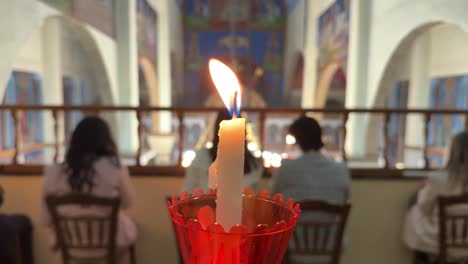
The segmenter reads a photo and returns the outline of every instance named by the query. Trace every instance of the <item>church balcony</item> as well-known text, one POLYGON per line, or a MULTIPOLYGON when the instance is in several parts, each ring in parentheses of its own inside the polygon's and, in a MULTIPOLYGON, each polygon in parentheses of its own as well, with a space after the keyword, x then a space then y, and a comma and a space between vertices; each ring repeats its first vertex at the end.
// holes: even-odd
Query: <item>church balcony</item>
MULTIPOLYGON (((162 263, 177 263, 177 250, 170 222, 166 212, 165 197, 179 192, 182 186, 184 171, 184 154, 198 146, 205 146, 210 140, 200 141, 211 115, 220 109, 213 108, 166 108, 154 107, 148 108, 104 106, 50 106, 0 105, 2 141, 0 183, 6 192, 4 207, 0 208, 1 213, 20 213, 28 215, 34 224, 34 255, 37 263, 60 264, 60 256, 49 248, 47 229, 39 224, 39 212, 41 196, 42 165, 62 161, 68 134, 83 115, 90 114, 99 115, 107 120, 116 133, 119 121, 134 122, 134 126, 126 125, 138 139, 133 152, 122 153, 123 162, 129 166, 136 195, 132 207, 128 212, 138 225, 139 237, 136 246, 138 263, 152 263, 156 260, 162 263), (152 122, 159 119, 161 113, 171 113, 170 119, 173 126, 163 134, 156 125, 152 130, 152 122), (36 126, 43 129, 43 135, 35 133, 30 126, 36 122, 36 118, 44 122, 36 126), (167 153, 157 152, 164 141, 170 142, 167 153), (130 113, 134 121, 125 120, 117 114, 124 112, 130 113), (29 113, 42 113, 44 117, 37 117, 29 113)), ((252 136, 262 153, 268 151, 271 155, 285 152, 294 155, 294 146, 285 143, 285 129, 294 118, 301 114, 309 114, 319 118, 324 129, 324 140, 327 144, 326 155, 339 160, 346 160, 352 172, 351 195, 352 208, 347 230, 348 240, 342 263, 385 264, 410 263, 412 254, 403 244, 401 239, 402 221, 410 197, 421 185, 421 179, 429 171, 438 169, 443 165, 439 162, 443 155, 443 146, 450 134, 440 135, 440 131, 450 122, 450 132, 454 126, 464 129, 468 112, 460 110, 382 109, 243 109, 250 119, 252 136), (359 157, 347 152, 347 141, 352 129, 352 118, 357 115, 365 115, 368 119, 366 130, 366 155, 359 157), (417 144, 410 144, 402 139, 415 140, 407 137, 404 125, 407 117, 412 115, 418 117, 412 121, 421 123, 417 144), (415 166, 410 167, 413 158, 415 166)), ((267 175, 272 173, 276 165, 266 161, 267 175)), ((266 176, 260 183, 260 188, 266 188, 269 180, 266 176)), ((121 136, 117 142, 122 148, 121 136)))

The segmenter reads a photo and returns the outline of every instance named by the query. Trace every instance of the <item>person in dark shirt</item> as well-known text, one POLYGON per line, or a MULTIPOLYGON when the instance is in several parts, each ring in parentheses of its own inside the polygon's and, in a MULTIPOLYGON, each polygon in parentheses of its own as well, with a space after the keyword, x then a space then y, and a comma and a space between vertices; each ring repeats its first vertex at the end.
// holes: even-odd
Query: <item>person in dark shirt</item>
MULTIPOLYGON (((25 264, 33 264, 32 243, 32 224, 29 218, 23 215, 8 215, 0 213, 0 264, 16 264, 20 263, 25 264)), ((2 206, 4 199, 4 190, 0 185, 0 207, 2 206)))

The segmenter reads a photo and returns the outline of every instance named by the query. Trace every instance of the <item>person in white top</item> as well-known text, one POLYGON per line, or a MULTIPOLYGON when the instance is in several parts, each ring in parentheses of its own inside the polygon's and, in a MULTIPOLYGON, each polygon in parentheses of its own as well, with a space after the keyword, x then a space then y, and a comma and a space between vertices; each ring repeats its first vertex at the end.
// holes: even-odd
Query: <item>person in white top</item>
MULTIPOLYGON (((40 222, 51 230, 51 247, 56 247, 55 233, 53 231, 51 217, 44 199, 49 195, 63 195, 71 193, 83 193, 103 197, 119 197, 121 201, 121 209, 127 209, 132 205, 133 189, 130 181, 128 169, 120 164, 117 148, 112 138, 108 125, 101 119, 97 117, 85 117, 77 126, 72 135, 65 158, 64 163, 49 166, 44 169, 43 192, 40 222)), ((126 263, 128 251, 124 249, 136 241, 137 235, 137 229, 135 223, 121 210, 118 217, 117 246, 125 252, 121 257, 119 263, 126 263)), ((100 213, 99 208, 86 208, 72 206, 63 209, 67 215, 79 215, 85 213, 100 213)))
MULTIPOLYGON (((429 176, 423 188, 418 191, 416 202, 411 206, 406 214, 403 231, 403 239, 405 243, 410 249, 415 250, 421 263, 429 263, 431 259, 431 255, 437 255, 438 251, 438 237, 439 233, 438 222, 438 217, 437 198, 442 195, 446 196, 463 194, 468 192, 468 132, 460 132, 452 140, 448 159, 445 170, 440 173, 434 173, 429 176)), ((468 249, 461 249, 457 251, 448 250, 449 258, 468 257, 468 249)), ((460 212, 465 214, 468 210, 466 206, 453 208, 452 213, 460 212)))
MULTIPOLYGON (((213 145, 210 149, 204 148, 198 150, 192 164, 187 168, 184 180, 183 191, 190 192, 197 188, 207 191, 208 189, 208 171, 209 167, 216 158, 219 139, 218 132, 221 121, 232 119, 227 111, 219 111, 214 127, 213 136, 213 145)), ((261 161, 253 156, 247 148, 247 144, 246 144, 244 160, 244 187, 250 187, 255 190, 257 189, 257 185, 263 174, 263 167, 261 161)))

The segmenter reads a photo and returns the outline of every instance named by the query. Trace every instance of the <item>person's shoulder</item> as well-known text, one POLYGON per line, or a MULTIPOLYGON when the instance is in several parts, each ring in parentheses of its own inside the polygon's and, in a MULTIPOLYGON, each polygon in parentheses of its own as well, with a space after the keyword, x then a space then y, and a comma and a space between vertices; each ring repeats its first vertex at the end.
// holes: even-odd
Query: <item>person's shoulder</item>
POLYGON ((43 171, 43 182, 44 188, 48 189, 55 188, 52 186, 55 186, 60 182, 64 180, 61 178, 65 176, 65 169, 63 164, 52 164, 54 165, 50 165, 44 166, 43 171))
POLYGON ((128 169, 127 168, 126 166, 122 165, 120 161, 116 158, 108 157, 101 157, 94 162, 94 168, 98 173, 99 174, 104 174, 102 175, 109 174, 114 174, 119 172, 123 172, 128 169))
POLYGON ((195 156, 192 162, 191 166, 201 166, 205 167, 208 163, 208 167, 212 162, 211 156, 209 150, 205 148, 201 148, 195 152, 195 156))
POLYGON ((340 162, 332 160, 333 167, 334 166, 336 166, 336 168, 342 171, 349 172, 348 164, 345 162, 340 161, 342 162, 340 162))
POLYGON ((50 178, 51 177, 55 177, 61 174, 63 170, 63 165, 61 164, 54 164, 45 166, 44 165, 43 172, 44 177, 50 178))
POLYGON ((294 165, 297 164, 301 163, 300 158, 296 159, 283 159, 281 162, 281 168, 288 168, 292 166, 296 166, 294 165))
POLYGON ((439 171, 432 171, 428 173, 428 181, 432 184, 446 184, 448 180, 448 174, 446 170, 441 170, 439 171))
POLYGON ((115 168, 119 168, 121 167, 120 162, 121 161, 117 159, 119 158, 109 157, 100 157, 94 162, 94 166, 97 167, 107 167, 107 166, 115 168))

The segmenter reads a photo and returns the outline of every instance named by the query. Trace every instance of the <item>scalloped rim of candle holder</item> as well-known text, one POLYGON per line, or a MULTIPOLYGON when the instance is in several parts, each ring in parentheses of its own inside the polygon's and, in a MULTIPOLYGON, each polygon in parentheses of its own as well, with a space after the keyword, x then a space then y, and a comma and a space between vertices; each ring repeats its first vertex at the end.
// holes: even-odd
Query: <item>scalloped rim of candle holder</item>
POLYGON ((180 193, 179 196, 173 195, 171 200, 167 204, 172 221, 186 228, 202 230, 210 233, 230 235, 256 236, 279 233, 295 227, 300 214, 300 205, 293 202, 295 201, 291 198, 285 201, 284 196, 278 193, 271 198, 270 193, 265 190, 260 190, 257 195, 251 188, 245 188, 243 192, 243 196, 251 196, 268 200, 271 202, 275 202, 289 209, 294 216, 287 222, 283 220, 277 222, 273 225, 269 226, 266 224, 258 224, 253 232, 249 232, 247 227, 244 225, 234 225, 227 233, 221 224, 215 222, 211 224, 206 228, 204 228, 198 219, 190 219, 186 222, 182 215, 174 209, 175 207, 188 199, 195 199, 207 196, 216 196, 217 190, 209 189, 206 193, 201 189, 197 188, 192 193, 184 192, 180 193))

